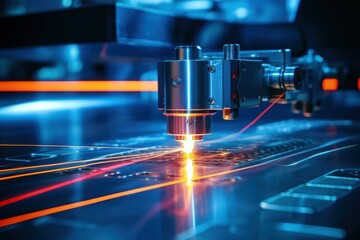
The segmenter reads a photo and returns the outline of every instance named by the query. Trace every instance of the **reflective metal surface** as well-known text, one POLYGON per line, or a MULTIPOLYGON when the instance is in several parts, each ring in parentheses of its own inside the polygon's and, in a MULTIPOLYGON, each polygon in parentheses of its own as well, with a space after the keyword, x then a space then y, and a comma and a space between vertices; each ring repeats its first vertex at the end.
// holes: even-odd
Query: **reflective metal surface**
MULTIPOLYGON (((42 132, 37 141, 35 128, 19 127, 15 122, 1 125, 2 133, 1 154, 0 168, 1 190, 0 236, 5 239, 22 239, 25 235, 41 239, 76 239, 80 238, 95 239, 214 239, 260 238, 265 239, 305 239, 312 238, 335 239, 355 239, 358 235, 358 220, 347 221, 360 212, 357 202, 360 196, 358 190, 359 182, 358 173, 360 166, 355 159, 360 150, 360 123, 354 120, 285 120, 276 122, 266 121, 241 134, 237 133, 245 121, 224 124, 216 118, 217 131, 205 141, 198 144, 191 156, 184 154, 170 137, 166 137, 163 121, 150 120, 144 125, 138 120, 121 120, 125 124, 105 133, 102 129, 112 129, 112 124, 90 126, 91 111, 83 109, 66 115, 55 110, 52 115, 57 118, 51 120, 44 115, 35 121, 33 116, 28 123, 40 124, 42 132), (57 122, 62 122, 67 118, 71 119, 68 132, 56 131, 57 122), (81 130, 74 127, 81 123, 84 116, 88 119, 81 130), (47 131, 54 136, 43 136, 47 131), (19 141, 11 140, 11 135, 19 141)), ((267 117, 274 117, 289 106, 277 105, 267 117)), ((100 104, 96 115, 110 108, 100 104)), ((11 115, 2 113, 2 119, 12 119, 11 115)))
POLYGON ((226 1, 148 0, 107 1, 95 0, 0 0, 0 27, 3 31, 0 44, 0 239, 130 239, 351 239, 360 239, 359 204, 360 104, 359 15, 356 1, 314 0, 293 1, 277 0, 226 1), (201 45, 204 52, 178 49, 178 59, 202 58, 189 65, 165 59, 175 59, 174 46, 194 46, 201 45), (267 63, 275 67, 268 84, 281 89, 269 88, 252 76, 263 76, 267 63), (179 95, 189 97, 191 101, 163 101, 170 96, 156 89, 164 89, 165 85, 179 95), (290 86, 287 77, 297 76, 296 69, 291 66, 301 67, 302 84, 290 86), (195 71, 188 79, 198 79, 193 90, 184 80, 189 76, 178 73, 188 67, 195 71), (157 85, 157 73, 166 66, 168 75, 181 75, 181 79, 171 76, 157 85), (170 124, 168 130, 163 113, 157 108, 178 107, 183 110, 166 111, 170 124), (188 113, 187 103, 203 109, 188 113), (225 43, 240 43, 241 49, 238 57, 238 45, 228 45, 222 50, 225 43), (298 89, 282 95, 287 87, 298 89), (259 106, 239 111, 238 107, 259 106), (223 107, 223 114, 212 114, 223 107), (167 136, 169 129, 176 136, 167 136), (239 91, 233 97, 231 90, 239 91), (242 59, 240 64, 232 58, 242 59), (229 90, 223 95, 221 89, 229 90))

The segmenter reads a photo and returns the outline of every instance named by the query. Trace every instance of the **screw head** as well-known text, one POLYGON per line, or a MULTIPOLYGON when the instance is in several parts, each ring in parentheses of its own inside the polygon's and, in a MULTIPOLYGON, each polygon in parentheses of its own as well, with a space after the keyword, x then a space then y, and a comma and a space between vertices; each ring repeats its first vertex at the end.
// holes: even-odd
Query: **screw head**
POLYGON ((216 103, 215 99, 213 97, 209 97, 208 99, 208 103, 212 105, 216 103))
POLYGON ((216 71, 216 67, 211 65, 211 66, 208 67, 208 72, 211 73, 215 73, 216 71))
POLYGON ((181 79, 178 77, 172 77, 171 80, 171 85, 174 87, 176 87, 181 83, 181 79))

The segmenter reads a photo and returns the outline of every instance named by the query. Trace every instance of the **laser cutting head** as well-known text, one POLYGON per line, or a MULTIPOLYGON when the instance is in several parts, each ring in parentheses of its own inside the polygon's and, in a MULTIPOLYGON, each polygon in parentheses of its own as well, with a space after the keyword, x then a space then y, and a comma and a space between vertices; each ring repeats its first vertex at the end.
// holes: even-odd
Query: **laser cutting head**
MULTIPOLYGON (((159 63, 158 74, 158 80, 159 108, 167 118, 167 133, 175 136, 175 140, 183 142, 186 141, 202 141, 204 136, 211 133, 211 117, 219 110, 223 110, 223 119, 228 120, 238 119, 238 108, 245 107, 257 106, 261 104, 264 94, 269 93, 266 89, 270 88, 282 91, 296 89, 299 81, 297 68, 290 68, 285 64, 278 66, 274 66, 269 63, 264 64, 263 60, 255 59, 241 59, 240 48, 239 44, 226 44, 220 56, 214 57, 202 56, 202 49, 198 46, 180 46, 175 48, 175 60, 169 60, 159 63)), ((284 52, 275 52, 280 56, 284 52)), ((282 55, 277 59, 285 59, 282 55)))
POLYGON ((203 136, 211 133, 211 117, 216 111, 208 101, 206 96, 208 96, 211 85, 208 76, 207 64, 201 60, 201 48, 198 46, 180 46, 175 49, 176 60, 172 61, 165 61, 159 65, 159 78, 163 79, 161 84, 159 80, 159 95, 163 95, 163 98, 159 97, 163 102, 159 102, 160 108, 164 111, 164 115, 167 116, 167 133, 175 136, 175 140, 182 142, 188 140, 190 135, 192 141, 199 141, 203 140, 203 136))

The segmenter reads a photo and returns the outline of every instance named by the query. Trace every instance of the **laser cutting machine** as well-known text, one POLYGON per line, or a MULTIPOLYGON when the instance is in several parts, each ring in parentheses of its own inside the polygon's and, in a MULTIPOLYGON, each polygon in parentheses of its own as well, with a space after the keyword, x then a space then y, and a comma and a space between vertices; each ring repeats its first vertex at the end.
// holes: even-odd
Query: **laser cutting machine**
POLYGON ((299 89, 301 82, 301 71, 299 67, 291 66, 291 50, 279 50, 256 52, 246 52, 247 58, 241 59, 240 45, 236 44, 225 44, 223 51, 223 57, 217 59, 213 56, 202 57, 201 46, 181 46, 176 48, 176 60, 159 63, 159 91, 159 107, 167 118, 167 132, 172 135, 179 141, 184 141, 188 135, 195 141, 203 140, 203 136, 211 133, 211 116, 215 114, 217 110, 223 110, 223 120, 233 120, 239 118, 239 107, 248 107, 259 106, 264 100, 271 99, 282 92, 299 89), (267 60, 253 60, 262 58, 267 60), (278 92, 271 92, 274 88, 278 92))
POLYGON ((359 18, 357 3, 332 0, 202 0, 198 1, 178 0, 51 0, 3 0, 0 4, 0 159, 0 239, 126 239, 265 239, 360 239, 359 207, 360 191, 360 81, 359 18))

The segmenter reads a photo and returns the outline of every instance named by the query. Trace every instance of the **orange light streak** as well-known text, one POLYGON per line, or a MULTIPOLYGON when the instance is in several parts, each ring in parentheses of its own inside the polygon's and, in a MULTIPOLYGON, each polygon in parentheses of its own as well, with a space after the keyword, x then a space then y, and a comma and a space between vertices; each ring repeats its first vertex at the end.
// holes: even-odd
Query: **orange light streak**
POLYGON ((130 190, 113 194, 103 196, 87 200, 77 202, 59 206, 42 210, 29 213, 8 218, 0 220, 0 227, 4 227, 13 224, 25 221, 44 216, 65 211, 85 206, 105 201, 121 197, 130 195, 147 191, 172 185, 181 183, 185 180, 178 180, 154 185, 135 189, 130 190))
POLYGON ((158 88, 157 85, 157 81, 137 81, 125 80, 113 81, 103 80, 91 81, 85 80, 87 81, 0 81, 0 92, 157 92, 158 88))
POLYGON ((357 81, 357 87, 359 91, 360 89, 360 78, 358 78, 357 81))
POLYGON ((267 107, 253 120, 244 127, 238 132, 234 133, 219 139, 210 141, 206 141, 199 144, 208 144, 213 143, 222 142, 226 140, 232 139, 232 138, 241 134, 246 131, 246 130, 252 126, 264 115, 286 94, 284 93, 283 93, 276 99, 267 107))
MULTIPOLYGON (((79 160, 62 162, 50 164, 44 164, 32 166, 22 167, 9 168, 5 169, 0 169, 0 173, 5 172, 20 171, 33 169, 40 168, 51 167, 65 165, 69 165, 81 163, 92 162, 103 161, 98 163, 106 163, 102 160, 118 159, 119 161, 124 158, 130 159, 136 157, 145 156, 149 154, 150 153, 145 153, 139 154, 141 153, 137 154, 132 154, 120 156, 109 157, 103 158, 99 158, 83 160, 79 160)), ((80 167, 82 166, 78 166, 76 167, 80 167)))
POLYGON ((338 90, 338 84, 339 86, 338 79, 334 78, 325 78, 324 80, 323 78, 322 85, 322 89, 325 91, 334 91, 338 90))
MULTIPOLYGON (((61 171, 69 170, 73 169, 86 167, 103 164, 116 162, 130 160, 134 160, 134 158, 130 158, 126 159, 123 158, 113 157, 114 160, 103 161, 92 163, 74 166, 61 168, 52 169, 48 170, 38 171, 27 173, 13 175, 2 177, 0 177, 0 181, 8 180, 18 178, 31 176, 49 173, 61 171)), ((110 159, 112 158, 108 158, 106 159, 110 159)))
POLYGON ((77 148, 102 149, 124 149, 128 150, 145 149, 145 148, 126 147, 116 146, 95 146, 97 145, 91 146, 86 146, 68 145, 60 145, 42 144, 0 144, 0 147, 45 147, 64 148, 77 148))
MULTIPOLYGON (((187 179, 181 179, 164 183, 139 188, 117 193, 107 195, 91 199, 68 204, 55 207, 33 212, 12 217, 0 220, 0 227, 4 227, 10 225, 21 222, 48 215, 73 209, 89 205, 94 204, 113 199, 130 195, 160 188, 177 184, 183 183, 188 181, 188 177, 187 179)), ((255 165, 229 170, 196 177, 192 177, 192 181, 202 180, 203 179, 225 175, 234 173, 258 167, 264 165, 269 164, 269 162, 263 162, 255 165)), ((265 114, 283 97, 285 93, 283 93, 252 121, 237 133, 231 135, 231 136, 241 134, 249 128, 254 124, 265 114)), ((220 140, 223 140, 230 137, 228 136, 220 140)), ((215 142, 220 141, 218 140, 206 142, 215 142)))
MULTIPOLYGON (((92 172, 91 174, 83 176, 63 182, 56 184, 43 188, 23 194, 4 200, 0 201, 0 207, 3 207, 10 204, 29 198, 48 192, 62 187, 70 185, 74 183, 88 179, 102 174, 108 171, 114 170, 114 169, 122 167, 139 162, 147 160, 168 154, 169 153, 165 153, 161 154, 150 156, 146 158, 142 158, 141 160, 116 164, 102 169, 96 172, 92 172)), ((180 151, 178 150, 174 150, 173 152, 180 151)), ((54 170, 59 172, 59 169, 54 170)))
MULTIPOLYGON (((182 179, 176 180, 144 187, 116 193, 90 199, 82 201, 72 203, 50 208, 28 213, 0 220, 0 227, 3 227, 22 222, 40 217, 65 211, 98 203, 130 195, 148 191, 165 187, 187 182, 187 179, 182 179)), ((269 163, 265 162, 254 165, 236 169, 200 176, 193 178, 193 181, 214 177, 216 177, 245 170, 268 164, 269 163)))

